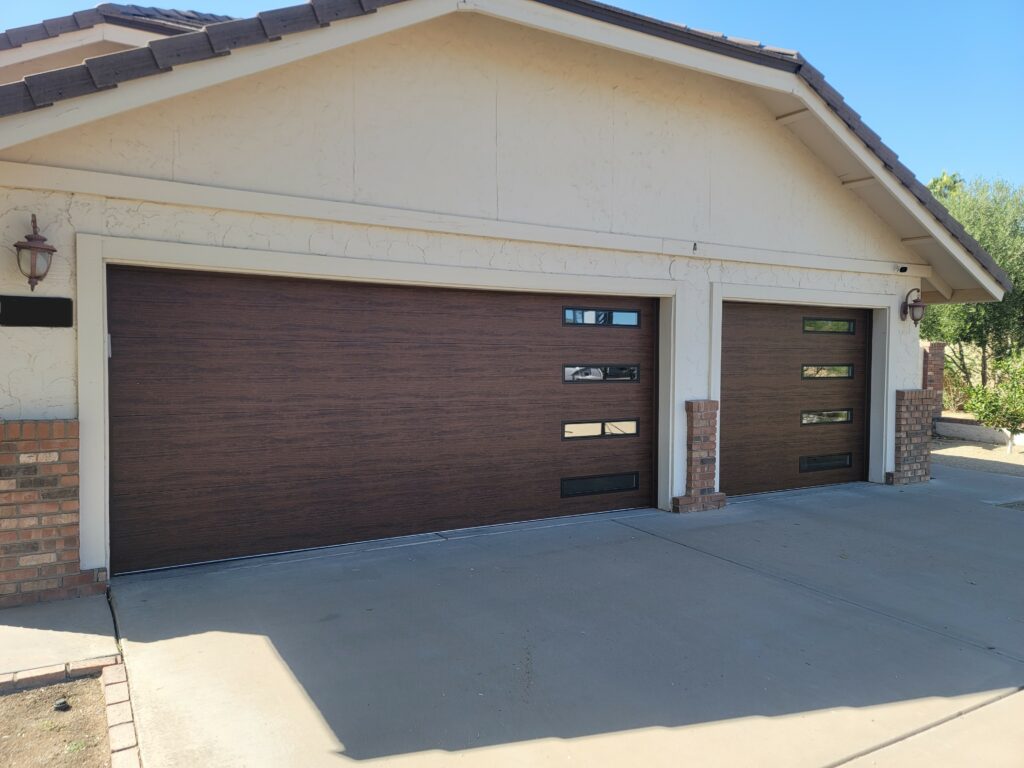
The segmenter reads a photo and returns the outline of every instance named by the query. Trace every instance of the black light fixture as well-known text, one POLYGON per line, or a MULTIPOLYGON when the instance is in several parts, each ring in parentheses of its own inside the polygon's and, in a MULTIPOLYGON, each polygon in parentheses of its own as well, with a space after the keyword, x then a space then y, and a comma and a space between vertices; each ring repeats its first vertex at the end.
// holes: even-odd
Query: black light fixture
POLYGON ((922 299, 920 288, 915 288, 908 291, 904 301, 901 306, 901 319, 905 321, 909 317, 913 322, 915 326, 918 326, 925 314, 927 306, 922 299), (917 297, 911 301, 911 297, 916 291, 917 297))
POLYGON ((31 215, 32 233, 27 235, 24 241, 17 242, 14 246, 17 253, 18 266, 23 275, 28 278, 30 289, 34 291, 35 286, 44 279, 50 268, 53 256, 56 252, 56 248, 46 243, 46 238, 39 234, 36 215, 31 215))

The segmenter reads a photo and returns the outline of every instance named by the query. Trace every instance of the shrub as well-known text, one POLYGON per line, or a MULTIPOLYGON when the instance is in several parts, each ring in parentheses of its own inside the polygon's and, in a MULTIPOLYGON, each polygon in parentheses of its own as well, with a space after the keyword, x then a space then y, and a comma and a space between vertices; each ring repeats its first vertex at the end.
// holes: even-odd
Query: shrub
POLYGON ((965 407, 985 426, 1003 430, 1009 433, 1009 446, 1012 450, 1013 436, 1024 432, 1024 356, 1018 355, 995 363, 992 380, 988 386, 972 388, 965 407))

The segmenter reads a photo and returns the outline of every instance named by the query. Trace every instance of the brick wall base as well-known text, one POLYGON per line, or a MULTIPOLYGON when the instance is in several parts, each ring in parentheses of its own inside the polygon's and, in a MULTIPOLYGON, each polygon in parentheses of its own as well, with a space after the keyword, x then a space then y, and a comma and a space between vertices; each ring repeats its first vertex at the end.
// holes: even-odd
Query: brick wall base
POLYGON ((715 491, 717 468, 717 423, 719 404, 713 400, 686 401, 685 406, 687 421, 686 444, 686 495, 673 498, 673 512, 693 512, 722 508, 726 503, 726 495, 715 491))
POLYGON ((929 389, 921 390, 896 390, 896 403, 895 472, 887 473, 886 480, 887 484, 900 485, 927 482, 930 478, 930 449, 935 397, 934 391, 929 389))
POLYGON ((52 421, 0 421, 0 608, 103 593, 107 585, 106 569, 81 570, 79 560, 79 531, 78 422, 73 420, 52 421))
POLYGON ((933 420, 942 417, 943 401, 945 350, 946 344, 942 342, 928 342, 924 344, 923 361, 922 389, 934 391, 932 415, 933 420))

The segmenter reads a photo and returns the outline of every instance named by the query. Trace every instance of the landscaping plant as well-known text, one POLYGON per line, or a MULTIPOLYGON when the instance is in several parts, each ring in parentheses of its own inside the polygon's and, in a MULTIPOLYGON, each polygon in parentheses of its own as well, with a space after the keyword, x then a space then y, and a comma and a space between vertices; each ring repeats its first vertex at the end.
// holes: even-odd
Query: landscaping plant
POLYGON ((1012 452, 1015 435, 1024 433, 1024 355, 1019 354, 993 364, 993 374, 987 386, 977 386, 972 388, 966 404, 967 409, 985 426, 1002 430, 1007 434, 1008 444, 1008 453, 1012 452))

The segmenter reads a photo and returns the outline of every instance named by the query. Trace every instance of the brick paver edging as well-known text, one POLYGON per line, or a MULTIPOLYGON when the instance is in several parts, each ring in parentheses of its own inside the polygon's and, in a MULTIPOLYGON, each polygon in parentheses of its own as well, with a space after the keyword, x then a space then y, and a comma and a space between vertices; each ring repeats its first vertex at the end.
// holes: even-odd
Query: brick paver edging
POLYGON ((106 706, 106 715, 108 727, 108 741, 111 753, 111 768, 141 768, 128 681, 122 657, 118 654, 81 661, 55 665, 10 673, 0 674, 0 694, 49 685, 99 674, 106 706))

